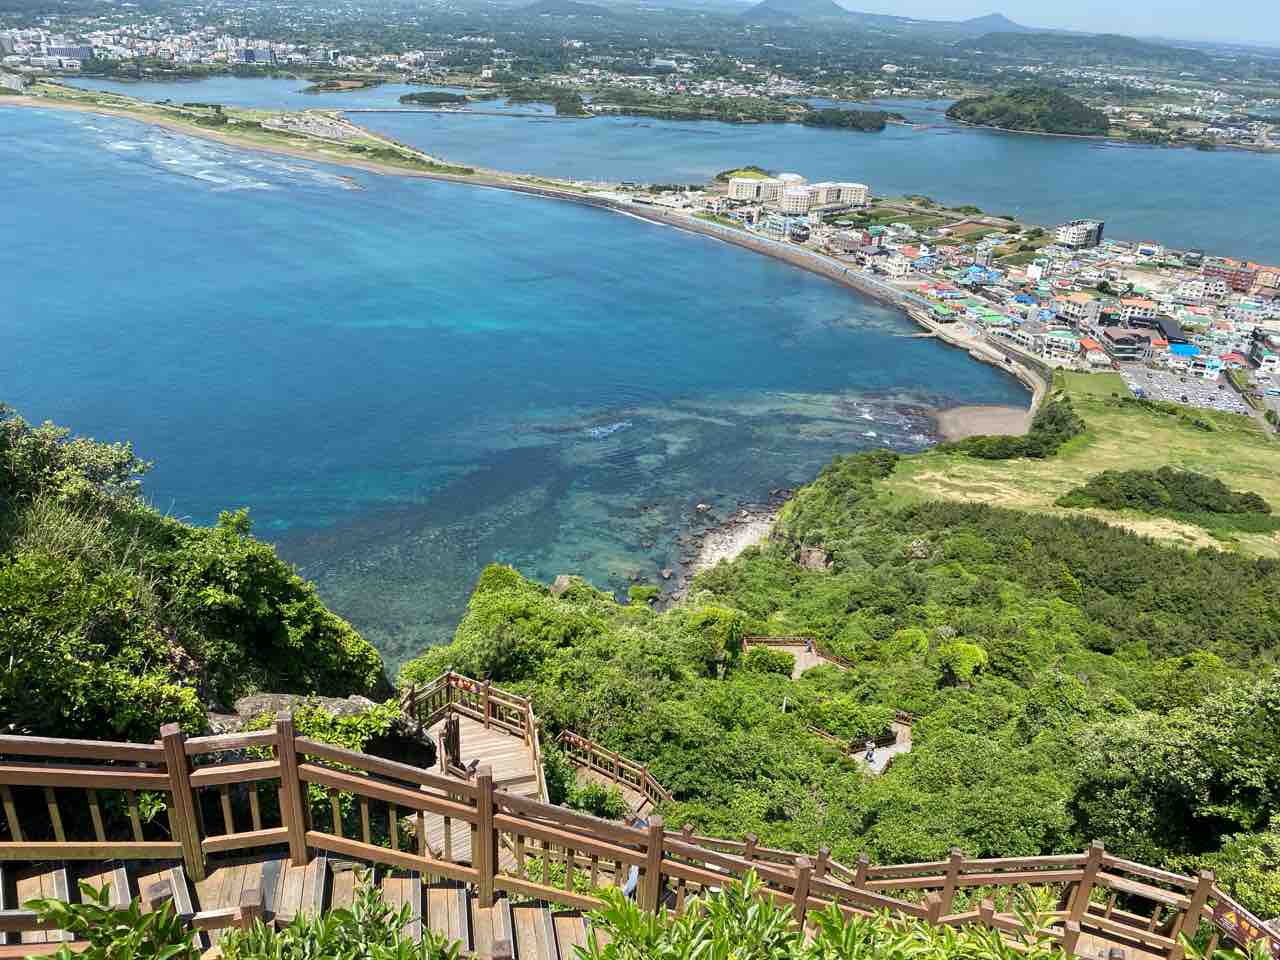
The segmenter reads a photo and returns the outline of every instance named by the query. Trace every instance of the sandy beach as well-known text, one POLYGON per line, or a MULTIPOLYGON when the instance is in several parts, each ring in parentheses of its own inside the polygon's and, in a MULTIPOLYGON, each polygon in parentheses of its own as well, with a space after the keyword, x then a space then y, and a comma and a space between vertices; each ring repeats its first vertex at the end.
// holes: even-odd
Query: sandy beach
POLYGON ((966 405, 938 411, 933 415, 938 432, 944 440, 954 441, 977 435, 1021 435, 1027 432, 1032 416, 1032 410, 1017 407, 990 405, 966 405))
POLYGON ((775 510, 764 513, 752 513, 744 510, 745 517, 740 514, 711 530, 703 538, 697 555, 689 569, 690 576, 715 566, 722 560, 730 561, 736 558, 749 547, 763 543, 768 537, 779 512, 775 510))

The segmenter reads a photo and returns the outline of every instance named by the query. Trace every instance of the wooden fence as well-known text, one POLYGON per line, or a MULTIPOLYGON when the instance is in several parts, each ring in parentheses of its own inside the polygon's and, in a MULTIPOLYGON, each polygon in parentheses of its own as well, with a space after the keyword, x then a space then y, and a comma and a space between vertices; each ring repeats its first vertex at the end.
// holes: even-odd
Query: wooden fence
POLYGON ((742 639, 743 653, 747 652, 751 646, 803 646, 810 643, 814 652, 824 660, 843 669, 850 670, 854 669, 854 664, 845 658, 833 653, 822 643, 817 638, 800 636, 749 636, 742 639))
POLYGON ((416 724, 419 733, 433 725, 451 711, 523 739, 529 749, 538 784, 540 798, 548 797, 540 745, 540 724, 528 699, 499 689, 487 681, 478 681, 450 671, 423 686, 410 686, 401 699, 402 713, 416 724))
MULTIPOLYGON (((0 861, 150 859, 181 860, 190 878, 203 878, 209 860, 227 852, 284 847, 292 863, 303 864, 316 850, 472 885, 481 906, 489 906, 499 891, 590 910, 600 888, 622 885, 634 868, 638 876, 637 899, 643 908, 683 910, 691 898, 755 871, 762 881, 761 895, 792 908, 795 921, 833 905, 847 914, 883 911, 945 925, 980 924, 1013 935, 1021 929, 1010 904, 1012 889, 1029 885, 1051 889, 1058 907, 1051 914, 1053 936, 1070 952, 1086 933, 1172 960, 1182 960, 1180 937, 1209 922, 1214 936, 1242 944, 1261 938, 1280 959, 1280 942, 1219 888, 1210 873, 1188 877, 1114 857, 1098 843, 1078 855, 971 860, 956 850, 944 861, 900 865, 838 864, 823 850, 812 858, 755 844, 667 831, 660 816, 651 817, 647 829, 636 829, 495 789, 491 770, 482 766, 469 781, 298 737, 289 716, 265 731, 190 738, 168 725, 154 745, 0 736, 0 789, 8 838, 0 842, 0 861), (427 819, 441 818, 446 839, 459 829, 470 837, 466 857, 429 845, 427 819), (139 811, 153 800, 167 812, 167 829, 139 811)), ((446 688, 458 707, 506 724, 525 714, 517 699, 446 677, 442 688, 424 689, 425 704, 446 688)), ((208 928, 242 922, 241 912, 225 910, 194 914, 193 927, 208 928)), ((29 929, 17 915, 4 917, 5 929, 29 929)))
POLYGON ((653 808, 672 801, 672 796, 654 777, 645 765, 639 764, 570 731, 564 730, 556 740, 574 764, 599 773, 621 786, 625 786, 646 798, 653 808))

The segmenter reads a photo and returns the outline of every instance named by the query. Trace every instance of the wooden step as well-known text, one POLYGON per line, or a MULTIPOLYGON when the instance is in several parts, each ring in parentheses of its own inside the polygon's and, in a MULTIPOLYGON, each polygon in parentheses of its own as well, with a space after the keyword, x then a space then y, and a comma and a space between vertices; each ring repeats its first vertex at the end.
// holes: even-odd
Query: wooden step
POLYGON ((562 957, 559 947, 556 926, 550 906, 545 901, 525 901, 512 904, 511 908, 514 931, 515 957, 519 960, 572 960, 571 952, 562 957))
POLYGON ((514 938, 512 930, 511 902, 505 897, 499 897, 490 908, 481 908, 473 894, 470 899, 470 907, 472 934, 472 950, 478 957, 488 957, 504 953, 509 956, 514 948, 514 938))
POLYGON ((351 909, 354 903, 355 893, 359 878, 358 869, 347 860, 337 864, 331 864, 329 873, 330 881, 329 909, 351 909))
POLYGON ((563 911, 551 914, 559 956, 563 960, 574 960, 577 955, 575 947, 587 948, 587 935, 585 917, 578 911, 563 911))
POLYGON ((471 941, 471 921, 466 887, 452 881, 432 881, 424 887, 424 914, 428 928, 452 941, 460 941, 464 950, 469 950, 471 941))
POLYGON ((379 884, 384 901, 393 909, 397 911, 407 905, 410 909, 410 918, 403 931, 413 942, 420 942, 422 937, 423 888, 420 873, 393 869, 384 873, 379 884))

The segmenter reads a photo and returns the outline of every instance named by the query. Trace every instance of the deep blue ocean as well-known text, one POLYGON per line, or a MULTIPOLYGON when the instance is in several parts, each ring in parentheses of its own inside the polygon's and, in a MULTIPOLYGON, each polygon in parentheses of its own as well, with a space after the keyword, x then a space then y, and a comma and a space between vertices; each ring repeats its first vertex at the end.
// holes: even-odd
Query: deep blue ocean
MULTIPOLYGON (((357 122, 449 160, 533 174, 587 179, 701 183, 720 171, 752 163, 775 171, 794 171, 811 179, 866 181, 878 195, 925 194, 949 203, 973 203, 992 213, 1009 213, 1045 225, 1083 216, 1104 218, 1110 236, 1149 241, 1280 264, 1280 156, 1225 149, 1209 152, 996 132, 965 127, 945 119, 946 102, 886 101, 876 105, 902 112, 915 126, 892 126, 877 135, 780 123, 751 125, 609 117, 578 120, 433 113, 358 114, 357 122)), ((261 107, 395 107, 408 86, 392 85, 349 93, 300 95, 304 81, 281 79, 242 80, 223 77, 187 83, 123 83, 84 79, 79 85, 111 89, 150 99, 197 100, 261 107)), ((540 109, 534 104, 507 108, 500 100, 473 104, 473 111, 540 109)))
POLYGON ((955 350, 920 338, 902 316, 809 273, 723 243, 605 211, 494 190, 356 172, 219 146, 125 120, 29 109, 0 109, 0 186, 6 242, 0 248, 0 397, 31 420, 51 419, 102 440, 128 439, 155 465, 145 490, 161 509, 205 524, 226 508, 249 506, 257 534, 269 539, 395 662, 451 634, 481 566, 503 560, 540 579, 571 571, 620 591, 634 572, 652 579, 679 554, 674 539, 696 524, 695 503, 707 501, 719 516, 778 487, 808 481, 835 453, 877 445, 916 450, 931 441, 928 407, 966 403, 1027 403, 1020 384, 955 350))

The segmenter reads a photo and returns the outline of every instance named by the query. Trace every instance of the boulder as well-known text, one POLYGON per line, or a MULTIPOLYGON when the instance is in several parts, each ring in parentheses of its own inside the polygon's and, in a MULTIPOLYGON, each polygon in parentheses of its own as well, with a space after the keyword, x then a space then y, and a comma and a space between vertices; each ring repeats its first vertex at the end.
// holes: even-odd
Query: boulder
POLYGON ((808 570, 822 571, 826 570, 831 566, 832 560, 827 551, 820 547, 807 546, 799 549, 797 560, 798 564, 808 570))
POLYGON ((550 592, 553 597, 560 597, 569 590, 573 582, 573 578, 568 575, 561 574, 556 577, 550 588, 550 592))

